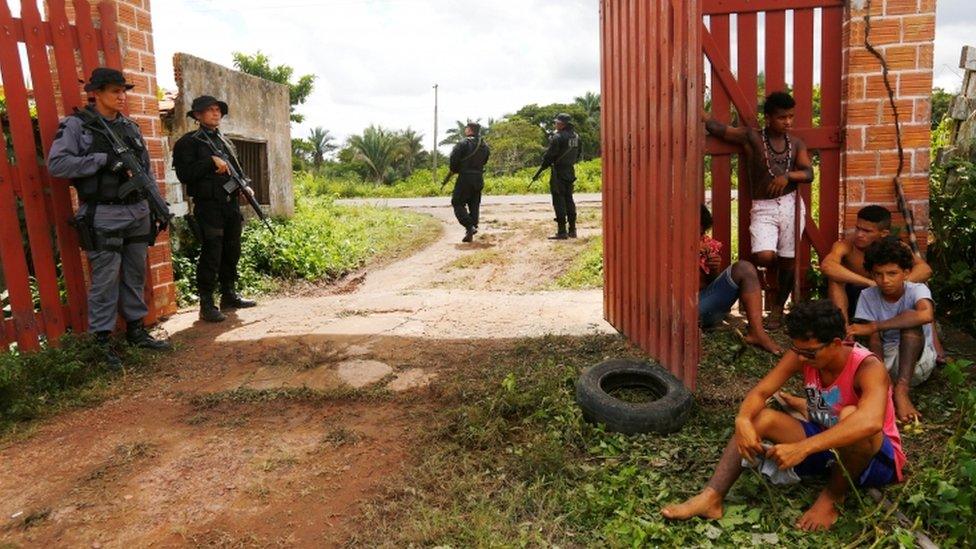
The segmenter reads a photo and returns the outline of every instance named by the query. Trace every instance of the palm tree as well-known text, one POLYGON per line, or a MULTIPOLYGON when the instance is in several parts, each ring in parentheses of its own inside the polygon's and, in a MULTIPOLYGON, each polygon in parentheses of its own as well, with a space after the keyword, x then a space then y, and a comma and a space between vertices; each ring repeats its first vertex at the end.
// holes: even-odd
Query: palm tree
POLYGON ((368 168, 373 181, 377 183, 384 183, 388 178, 396 163, 401 157, 403 150, 402 140, 398 135, 383 128, 372 125, 365 129, 362 135, 354 135, 348 138, 348 145, 353 149, 356 159, 362 161, 368 168))
POLYGON ((590 92, 586 92, 583 96, 575 97, 574 104, 580 107, 586 114, 588 120, 592 122, 599 122, 601 107, 601 99, 600 94, 590 92))
POLYGON ((405 174, 407 177, 412 173, 417 162, 423 152, 422 135, 408 127, 407 129, 399 133, 399 137, 401 141, 402 153, 402 158, 404 162, 405 174))
POLYGON ((323 163, 326 156, 339 147, 334 143, 334 138, 329 131, 319 127, 311 129, 308 140, 312 147, 312 162, 315 167, 320 167, 323 163))

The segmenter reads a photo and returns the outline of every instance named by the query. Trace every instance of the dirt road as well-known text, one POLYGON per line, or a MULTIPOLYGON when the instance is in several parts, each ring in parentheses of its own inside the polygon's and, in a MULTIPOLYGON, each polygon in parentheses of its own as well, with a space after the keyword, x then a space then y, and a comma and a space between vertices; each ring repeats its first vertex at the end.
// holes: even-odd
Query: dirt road
POLYGON ((0 545, 98 547, 165 546, 324 546, 338 544, 357 528, 358 506, 407 463, 411 443, 423 428, 427 391, 435 390, 439 371, 457 361, 489 363, 490 352, 520 337, 611 332, 602 318, 601 291, 553 290, 553 282, 599 229, 596 206, 583 207, 580 241, 553 243, 544 238, 552 229, 550 206, 534 197, 486 205, 477 242, 465 246, 445 200, 406 205, 444 221, 441 239, 415 255, 347 279, 342 284, 262 301, 259 307, 234 314, 221 325, 197 323, 195 310, 184 311, 162 324, 178 348, 151 371, 130 373, 112 398, 96 407, 68 412, 44 423, 28 438, 0 447, 0 545))

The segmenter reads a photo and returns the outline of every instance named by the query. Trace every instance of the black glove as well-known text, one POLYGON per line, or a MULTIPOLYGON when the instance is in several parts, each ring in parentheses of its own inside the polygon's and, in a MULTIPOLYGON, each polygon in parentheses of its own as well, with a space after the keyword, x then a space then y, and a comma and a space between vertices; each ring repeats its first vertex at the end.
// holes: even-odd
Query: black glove
POLYGON ((125 165, 120 156, 113 151, 109 151, 105 153, 106 155, 106 159, 105 168, 114 173, 119 174, 123 173, 125 170, 125 165))

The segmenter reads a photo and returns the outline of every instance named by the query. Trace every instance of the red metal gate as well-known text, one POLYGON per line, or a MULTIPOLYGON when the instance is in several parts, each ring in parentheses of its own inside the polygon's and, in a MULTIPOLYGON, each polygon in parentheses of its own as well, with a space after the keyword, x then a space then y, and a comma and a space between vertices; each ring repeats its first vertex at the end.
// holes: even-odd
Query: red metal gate
POLYGON ((85 273, 76 235, 67 224, 74 210, 68 182, 49 177, 44 162, 58 127, 59 117, 83 105, 85 100, 79 81, 99 65, 122 67, 116 28, 116 6, 110 1, 99 2, 100 29, 94 26, 91 7, 86 0, 73 0, 75 23, 70 24, 65 0, 47 1, 48 19, 43 21, 35 0, 26 0, 21 3, 20 18, 13 17, 8 2, 0 2, 0 76, 5 96, 6 111, 3 116, 4 131, 0 135, 0 167, 0 256, 10 309, 3 312, 0 342, 5 346, 16 341, 21 350, 37 349, 42 339, 54 342, 68 330, 83 332, 87 326, 85 273))
MULTIPOLYGON (((841 80, 843 0, 703 0, 703 13, 709 20, 702 23, 702 49, 711 66, 711 90, 712 112, 719 120, 728 123, 731 119, 729 106, 734 106, 740 122, 759 128, 756 106, 760 97, 775 91, 791 90, 797 104, 793 131, 802 138, 815 158, 815 171, 819 173, 819 218, 815 221, 810 185, 801 186, 801 193, 807 205, 807 222, 798 257, 801 268, 809 265, 811 243, 822 258, 838 235, 839 225, 839 193, 841 130, 841 80), (820 121, 814 121, 815 88, 820 83, 820 121), (735 20, 735 45, 730 44, 730 27, 732 16, 735 20), (787 58, 792 59, 792 80, 787 87, 787 58), (788 22, 792 23, 792 48, 787 52, 788 22), (759 30, 764 34, 764 53, 759 55, 759 30), (738 68, 733 72, 730 62, 734 48, 738 68), (817 25, 820 29, 818 52, 814 35, 817 25), (819 78, 815 78, 815 67, 820 64, 819 78), (759 81, 761 63, 764 83, 759 81)), ((713 233, 716 239, 726 243, 722 251, 724 265, 731 260, 732 155, 739 152, 737 147, 709 137, 706 141, 706 154, 711 155, 713 233)), ((749 214, 751 205, 748 184, 739 184, 737 193, 739 258, 748 258, 750 254, 749 214)), ((743 161, 739 163, 738 182, 746 181, 743 161)))
MULTIPOLYGON (((727 123, 734 105, 741 122, 758 127, 756 110, 759 94, 787 88, 787 56, 792 60, 791 90, 797 101, 795 128, 815 155, 819 177, 819 215, 812 215, 809 185, 801 192, 808 204, 807 224, 797 263, 808 264, 811 244, 822 256, 838 234, 841 125, 841 79, 843 0, 605 0, 601 3, 605 270, 605 316, 610 323, 694 389, 699 350, 699 331, 697 323, 699 205, 705 196, 702 181, 703 126, 699 115, 703 91, 704 58, 710 63, 712 112, 727 123), (819 124, 814 121, 815 83, 821 88, 819 124), (732 69, 731 31, 734 27, 736 69, 732 69), (764 30, 764 53, 760 62, 759 29, 764 30), (815 51, 814 31, 820 25, 819 51, 815 51), (792 47, 787 51, 787 31, 791 25, 792 47), (759 65, 765 76, 765 86, 759 87, 759 65), (818 80, 813 69, 819 63, 818 80)), ((739 149, 709 138, 706 150, 710 154, 715 238, 724 242, 723 262, 730 263, 732 248, 732 157, 739 149)), ((738 186, 738 256, 749 257, 749 212, 751 203, 747 185, 738 186)))
POLYGON ((697 300, 698 208, 702 165, 703 135, 699 113, 702 99, 701 79, 703 63, 700 46, 700 0, 603 0, 601 4, 603 175, 605 278, 604 294, 605 314, 608 321, 693 388, 699 354, 699 332, 697 324, 697 300))

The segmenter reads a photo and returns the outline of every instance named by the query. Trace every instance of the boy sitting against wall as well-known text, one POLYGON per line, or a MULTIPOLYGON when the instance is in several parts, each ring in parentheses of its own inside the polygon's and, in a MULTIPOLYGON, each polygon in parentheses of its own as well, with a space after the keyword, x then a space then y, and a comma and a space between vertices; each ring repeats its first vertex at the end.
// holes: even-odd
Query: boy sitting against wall
POLYGON ((927 380, 937 361, 933 338, 934 303, 928 286, 910 280, 914 263, 911 250, 896 238, 886 237, 873 243, 864 251, 864 267, 871 275, 874 285, 863 290, 858 299, 853 323, 848 326, 848 336, 867 336, 871 352, 884 357, 885 366, 894 380, 894 403, 899 421, 918 420, 921 416, 909 397, 909 388, 927 380))

